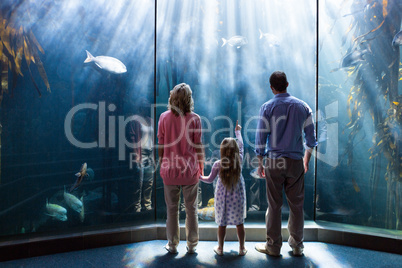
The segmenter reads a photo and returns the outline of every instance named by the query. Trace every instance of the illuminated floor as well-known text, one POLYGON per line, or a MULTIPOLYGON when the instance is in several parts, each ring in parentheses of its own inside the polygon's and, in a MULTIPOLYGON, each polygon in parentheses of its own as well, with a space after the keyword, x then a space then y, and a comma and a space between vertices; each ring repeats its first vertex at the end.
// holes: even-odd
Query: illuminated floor
POLYGON ((257 252, 254 248, 255 242, 246 242, 246 247, 250 250, 245 257, 238 256, 238 242, 225 242, 225 256, 218 256, 211 250, 217 243, 213 241, 201 241, 195 254, 186 254, 185 244, 182 240, 178 248, 179 253, 175 255, 168 253, 163 247, 167 241, 161 240, 154 240, 145 242, 64 253, 18 260, 0 263, 0 267, 126 267, 177 267, 181 268, 188 267, 229 267, 233 268, 238 267, 347 267, 399 267, 402 262, 402 255, 388 253, 317 242, 305 242, 304 257, 294 257, 290 252, 290 247, 284 242, 280 257, 271 257, 257 252))

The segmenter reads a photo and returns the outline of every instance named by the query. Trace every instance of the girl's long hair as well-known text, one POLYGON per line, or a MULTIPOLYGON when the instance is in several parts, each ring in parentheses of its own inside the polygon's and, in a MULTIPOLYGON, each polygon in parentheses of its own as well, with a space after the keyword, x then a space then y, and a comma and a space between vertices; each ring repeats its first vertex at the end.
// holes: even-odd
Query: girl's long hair
POLYGON ((237 143, 234 138, 225 138, 222 142, 220 147, 221 161, 221 167, 219 172, 219 176, 223 185, 228 189, 231 189, 239 182, 241 174, 241 166, 239 148, 237 143))

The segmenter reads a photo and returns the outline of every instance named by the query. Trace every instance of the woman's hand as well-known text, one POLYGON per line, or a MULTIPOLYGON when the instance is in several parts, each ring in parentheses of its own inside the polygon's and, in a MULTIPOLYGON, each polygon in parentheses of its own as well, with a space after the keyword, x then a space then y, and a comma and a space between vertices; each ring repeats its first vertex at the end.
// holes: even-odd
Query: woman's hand
POLYGON ((201 161, 199 165, 201 172, 201 176, 204 176, 204 163, 202 162, 201 161))
POLYGON ((242 127, 239 125, 238 126, 238 121, 237 119, 236 124, 235 131, 241 130, 242 127))

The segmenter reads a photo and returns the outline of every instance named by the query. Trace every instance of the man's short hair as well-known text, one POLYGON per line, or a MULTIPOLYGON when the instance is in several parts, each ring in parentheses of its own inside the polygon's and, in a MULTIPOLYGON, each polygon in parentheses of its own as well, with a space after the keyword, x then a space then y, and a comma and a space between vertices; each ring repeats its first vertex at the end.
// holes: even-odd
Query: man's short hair
POLYGON ((286 90, 288 83, 287 78, 285 73, 281 71, 276 71, 272 73, 269 79, 270 85, 276 90, 281 92, 286 90))

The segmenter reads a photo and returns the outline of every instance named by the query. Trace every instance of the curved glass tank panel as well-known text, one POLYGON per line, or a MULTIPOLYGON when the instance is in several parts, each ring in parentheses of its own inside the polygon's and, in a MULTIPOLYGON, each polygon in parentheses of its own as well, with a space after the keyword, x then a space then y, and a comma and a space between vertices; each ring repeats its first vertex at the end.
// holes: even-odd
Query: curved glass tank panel
POLYGON ((397 230, 402 230, 401 219, 401 182, 402 178, 400 145, 401 118, 401 58, 400 54, 401 36, 401 1, 342 1, 329 0, 320 2, 319 76, 318 107, 322 117, 322 123, 326 125, 327 135, 322 141, 326 148, 321 148, 317 165, 317 220, 322 220, 364 226, 397 230))
POLYGON ((19 1, 5 0, 0 3, 0 18, 1 113, 1 145, 0 222, 1 236, 20 234, 74 232, 125 223, 138 224, 155 220, 152 188, 153 175, 145 162, 135 162, 133 143, 140 139, 144 142, 142 153, 152 148, 153 135, 148 125, 152 127, 151 106, 153 102, 155 9, 154 1, 141 0, 95 1, 19 1), (145 138, 148 134, 150 143, 145 138))
MULTIPOLYGON (((166 109, 170 91, 177 84, 184 82, 191 86, 195 105, 194 111, 201 116, 203 127, 203 141, 206 157, 205 173, 209 174, 213 162, 220 158, 219 146, 224 137, 234 137, 234 128, 237 119, 242 127, 245 150, 242 174, 246 183, 248 215, 246 221, 264 223, 267 205, 265 180, 252 177, 257 164, 254 150, 256 125, 260 106, 274 96, 269 87, 269 76, 273 71, 282 70, 286 72, 290 85, 288 90, 291 94, 304 100, 315 110, 315 78, 316 2, 312 1, 209 1, 185 1, 159 0, 157 8, 157 52, 156 81, 157 119, 166 109)), ((212 221, 214 186, 210 184, 200 183, 199 192, 199 220, 212 221)), ((306 200, 305 204, 306 219, 313 219, 313 205, 314 163, 311 163, 310 170, 306 177, 306 200)), ((158 218, 166 217, 163 195, 163 182, 158 172, 156 180, 158 203, 161 209, 157 211, 158 218)), ((283 210, 284 219, 288 218, 288 209, 285 203, 283 210)), ((181 218, 185 217, 183 204, 181 218)))

